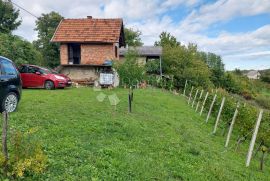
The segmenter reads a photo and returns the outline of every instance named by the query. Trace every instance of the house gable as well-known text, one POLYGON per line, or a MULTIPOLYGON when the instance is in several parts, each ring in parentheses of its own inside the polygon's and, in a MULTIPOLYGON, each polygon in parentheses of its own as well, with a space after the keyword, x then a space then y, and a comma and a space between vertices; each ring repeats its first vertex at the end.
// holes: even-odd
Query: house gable
POLYGON ((68 43, 72 42, 73 43, 119 43, 119 46, 125 46, 124 34, 123 25, 123 19, 95 19, 90 17, 83 19, 64 19, 59 23, 58 27, 55 32, 54 36, 52 37, 51 42, 68 43))

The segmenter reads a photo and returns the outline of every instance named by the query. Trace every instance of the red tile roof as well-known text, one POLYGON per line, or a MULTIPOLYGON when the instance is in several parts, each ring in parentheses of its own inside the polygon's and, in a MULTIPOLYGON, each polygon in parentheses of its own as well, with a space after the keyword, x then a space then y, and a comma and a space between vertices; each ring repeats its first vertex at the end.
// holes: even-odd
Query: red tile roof
POLYGON ((81 42, 79 43, 88 42, 97 42, 110 43, 119 42, 119 38, 120 38, 123 25, 123 20, 121 19, 97 19, 88 18, 84 19, 63 19, 59 24, 57 29, 56 30, 54 35, 51 40, 53 42, 81 42))

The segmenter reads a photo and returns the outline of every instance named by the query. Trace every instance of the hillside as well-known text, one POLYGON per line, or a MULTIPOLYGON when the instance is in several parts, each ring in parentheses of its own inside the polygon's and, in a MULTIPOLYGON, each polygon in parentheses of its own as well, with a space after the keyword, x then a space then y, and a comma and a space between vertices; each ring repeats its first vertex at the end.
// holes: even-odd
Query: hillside
MULTIPOLYGON (((49 158, 48 168, 43 175, 27 177, 33 180, 91 180, 142 180, 265 180, 269 179, 269 161, 266 165, 264 173, 259 170, 259 158, 253 159, 250 169, 245 167, 245 159, 248 145, 242 145, 236 153, 233 146, 227 152, 224 148, 224 139, 221 135, 221 129, 216 136, 210 134, 213 128, 213 119, 208 124, 204 124, 205 116, 201 117, 190 107, 186 103, 184 98, 158 89, 134 90, 134 97, 133 113, 127 113, 127 96, 128 90, 122 89, 101 91, 107 95, 115 94, 121 99, 115 110, 110 104, 107 97, 102 103, 95 98, 101 93, 89 88, 80 88, 78 89, 70 89, 50 91, 40 90, 24 90, 22 100, 19 106, 19 110, 10 116, 10 130, 16 130, 26 131, 32 128, 37 128, 36 134, 49 158)), ((236 142, 232 141, 231 146, 236 142)), ((236 141, 236 136, 232 139, 236 141)))

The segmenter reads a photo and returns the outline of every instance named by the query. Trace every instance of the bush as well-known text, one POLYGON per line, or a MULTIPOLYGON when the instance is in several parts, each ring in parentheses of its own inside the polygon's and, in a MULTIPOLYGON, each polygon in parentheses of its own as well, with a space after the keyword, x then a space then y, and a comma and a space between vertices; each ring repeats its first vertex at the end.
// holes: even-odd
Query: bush
MULTIPOLYGON (((38 130, 35 128, 28 130, 28 132, 24 133, 15 130, 12 136, 9 157, 7 168, 8 168, 7 172, 7 176, 11 178, 15 178, 17 177, 22 178, 28 175, 38 174, 42 173, 45 169, 47 165, 47 157, 44 153, 40 144, 37 140, 37 138, 32 134, 38 130)), ((4 161, 5 160, 3 155, 0 155, 0 165, 3 165, 4 161)), ((1 175, 4 175, 4 170, 2 167, 0 170, 1 175)), ((4 178, 0 176, 1 179, 5 179, 4 178)))
POLYGON ((266 109, 269 109, 270 111, 270 97, 261 95, 258 95, 255 99, 257 103, 261 106, 266 109))
POLYGON ((25 64, 32 64, 43 65, 44 61, 42 56, 40 52, 36 50, 32 44, 21 38, 17 36, 13 35, 4 34, 0 33, 0 55, 8 58, 14 61, 16 65, 25 64))
POLYGON ((146 70, 147 73, 154 74, 160 74, 160 62, 157 60, 151 60, 153 61, 148 61, 145 66, 146 70))
POLYGON ((125 54, 125 58, 124 62, 119 62, 115 65, 114 66, 118 73, 120 77, 120 84, 122 85, 126 85, 131 86, 136 85, 141 82, 144 78, 145 73, 145 69, 144 66, 138 64, 138 55, 136 51, 130 50, 125 54))

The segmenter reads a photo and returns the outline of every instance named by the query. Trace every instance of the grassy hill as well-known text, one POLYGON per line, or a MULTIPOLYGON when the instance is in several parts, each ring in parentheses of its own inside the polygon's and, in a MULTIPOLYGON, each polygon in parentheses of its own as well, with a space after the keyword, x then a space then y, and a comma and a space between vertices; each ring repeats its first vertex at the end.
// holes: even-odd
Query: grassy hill
MULTIPOLYGON (((258 170, 259 166, 258 158, 252 160, 251 168, 245 168, 245 159, 247 151, 247 145, 242 145, 237 153, 232 146, 227 152, 224 148, 225 138, 221 136, 221 130, 215 135, 211 134, 213 127, 213 119, 208 124, 204 124, 205 116, 201 117, 190 107, 186 103, 184 98, 170 93, 155 89, 139 90, 134 90, 134 98, 133 113, 127 113, 127 96, 128 90, 123 89, 109 90, 102 90, 103 94, 108 95, 116 94, 121 99, 115 110, 111 105, 107 96, 103 102, 99 102, 96 97, 101 93, 89 88, 82 88, 78 89, 70 89, 49 91, 41 90, 24 90, 22 100, 16 113, 11 114, 10 121, 10 129, 26 131, 32 128, 38 128, 36 134, 44 147, 45 151, 49 158, 49 163, 46 172, 42 175, 29 177, 33 180, 120 180, 226 180, 269 180, 269 163, 266 164, 266 168, 264 173, 258 170)), ((231 145, 235 144, 236 137, 234 135, 231 145)))

